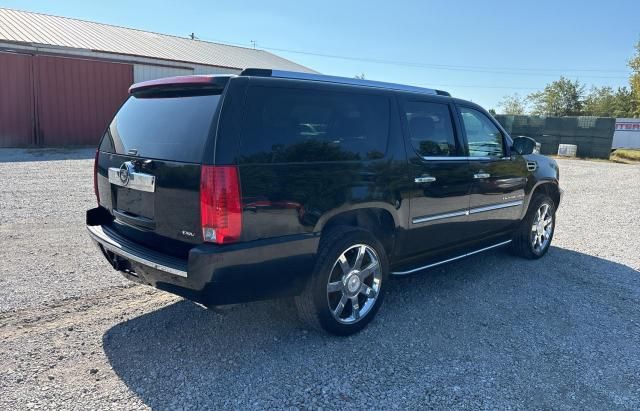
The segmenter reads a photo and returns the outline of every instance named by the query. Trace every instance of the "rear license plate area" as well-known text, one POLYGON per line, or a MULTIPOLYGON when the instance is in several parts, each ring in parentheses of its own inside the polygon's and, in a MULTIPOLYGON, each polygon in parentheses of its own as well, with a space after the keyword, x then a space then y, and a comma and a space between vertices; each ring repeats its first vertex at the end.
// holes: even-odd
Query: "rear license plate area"
POLYGON ((154 193, 141 191, 115 186, 115 208, 119 211, 125 212, 134 216, 138 216, 153 220, 154 218, 154 193))

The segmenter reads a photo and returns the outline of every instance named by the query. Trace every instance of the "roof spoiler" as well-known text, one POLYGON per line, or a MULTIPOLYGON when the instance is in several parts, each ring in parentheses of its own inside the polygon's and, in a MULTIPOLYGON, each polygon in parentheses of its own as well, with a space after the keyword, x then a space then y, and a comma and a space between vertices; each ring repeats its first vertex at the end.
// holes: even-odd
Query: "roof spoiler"
POLYGON ((146 81, 133 84, 129 89, 129 94, 134 94, 140 92, 158 89, 166 90, 190 88, 204 88, 223 89, 226 85, 229 79, 235 75, 191 75, 187 76, 169 77, 146 81))
POLYGON ((240 74, 240 76, 249 76, 264 77, 281 78, 302 80, 317 81, 331 83, 352 85, 377 88, 412 92, 417 93, 446 96, 450 96, 449 92, 439 90, 400 84, 352 78, 324 75, 313 73, 308 73, 278 70, 254 68, 246 68, 240 74))

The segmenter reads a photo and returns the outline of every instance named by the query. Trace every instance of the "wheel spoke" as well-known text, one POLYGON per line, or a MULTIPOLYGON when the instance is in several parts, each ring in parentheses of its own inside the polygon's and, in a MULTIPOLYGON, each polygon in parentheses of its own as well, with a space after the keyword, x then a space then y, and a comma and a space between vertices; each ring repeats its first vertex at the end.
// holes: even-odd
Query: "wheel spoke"
POLYGON ((358 269, 361 267, 364 256, 366 251, 366 247, 363 245, 358 248, 358 251, 356 259, 353 267, 354 269, 358 269))
POLYGON ((549 216, 548 218, 544 220, 544 227, 546 227, 550 224, 552 223, 552 218, 549 216))
POLYGON ((363 294, 368 298, 374 298, 376 297, 376 293, 374 289, 363 283, 360 288, 359 292, 363 294))
POLYGON ((358 300, 358 296, 357 295, 353 297, 351 297, 352 311, 352 313, 355 319, 359 319, 360 317, 360 309, 358 300))
POLYGON ((537 230, 537 225, 535 224, 533 224, 532 228, 532 232, 536 232, 537 230))
POLYGON ((377 269, 379 265, 377 261, 374 261, 368 266, 364 269, 358 273, 358 277, 359 277, 361 281, 363 281, 372 274, 377 269))
POLYGON ((351 267, 350 267, 345 255, 343 254, 339 257, 338 261, 342 271, 344 275, 346 275, 351 271, 351 267))
POLYGON ((328 283, 327 288, 327 292, 330 293, 338 292, 342 290, 343 286, 343 285, 342 281, 338 281, 336 282, 328 283))
POLYGON ((543 220, 547 215, 549 207, 548 204, 545 204, 541 207, 542 209, 541 216, 543 220))
POLYGON ((333 313, 335 317, 339 317, 342 313, 345 307, 348 298, 343 294, 337 306, 334 310, 333 313))

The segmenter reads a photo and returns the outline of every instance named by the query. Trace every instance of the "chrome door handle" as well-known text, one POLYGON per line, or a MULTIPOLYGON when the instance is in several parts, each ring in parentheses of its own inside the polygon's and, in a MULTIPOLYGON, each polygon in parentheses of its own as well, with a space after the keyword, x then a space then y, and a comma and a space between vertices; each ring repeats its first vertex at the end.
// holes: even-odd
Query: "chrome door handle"
POLYGON ((416 177, 414 180, 415 183, 428 183, 436 181, 436 177, 428 176, 424 176, 420 177, 416 177))
POLYGON ((482 172, 480 173, 478 173, 474 174, 474 179, 482 179, 489 178, 491 174, 482 172))

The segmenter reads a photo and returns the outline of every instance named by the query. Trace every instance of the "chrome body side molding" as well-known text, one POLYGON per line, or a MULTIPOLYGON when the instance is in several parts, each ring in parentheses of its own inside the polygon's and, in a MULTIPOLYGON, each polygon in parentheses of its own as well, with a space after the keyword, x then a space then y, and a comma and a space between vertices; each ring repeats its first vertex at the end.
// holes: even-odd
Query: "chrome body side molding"
POLYGON ((437 220, 451 218, 468 215, 470 211, 466 210, 459 211, 428 216, 416 217, 412 219, 412 223, 417 224, 437 220))
POLYGON ((416 217, 412 219, 412 223, 417 224, 437 220, 451 218, 484 212, 513 207, 519 206, 523 204, 523 200, 517 200, 519 201, 514 201, 496 204, 492 205, 457 211, 433 215, 424 216, 416 217))
POLYGON ((517 201, 508 202, 504 203, 501 203, 493 205, 474 208, 469 210, 469 214, 474 214, 484 212, 496 210, 506 208, 519 206, 523 204, 523 200, 519 200, 517 201))
POLYGON ((444 260, 432 263, 409 270, 403 271, 397 271, 391 272, 391 275, 395 275, 399 276, 406 275, 426 269, 434 267, 458 260, 469 256, 483 252, 488 250, 506 245, 512 242, 512 240, 509 240, 502 242, 477 250, 444 260))
POLYGON ((422 160, 433 161, 472 161, 487 160, 491 160, 491 157, 465 156, 422 156, 422 160))

